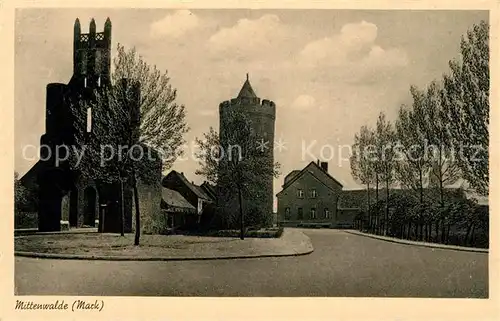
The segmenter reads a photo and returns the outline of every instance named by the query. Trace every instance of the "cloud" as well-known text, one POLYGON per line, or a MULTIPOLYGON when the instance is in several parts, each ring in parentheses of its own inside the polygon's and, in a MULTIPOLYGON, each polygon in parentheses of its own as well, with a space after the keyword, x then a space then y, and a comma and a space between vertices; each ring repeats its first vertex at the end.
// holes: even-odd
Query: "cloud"
POLYGON ((407 55, 404 51, 397 48, 383 48, 376 43, 378 30, 376 25, 362 20, 360 23, 352 23, 344 25, 338 34, 321 39, 315 40, 305 45, 292 63, 297 65, 304 69, 309 69, 316 79, 329 79, 336 78, 347 83, 357 83, 367 81, 374 81, 382 79, 385 77, 390 77, 390 73, 400 69, 408 64, 408 59, 407 55))
POLYGON ((305 111, 303 110, 309 110, 315 107, 315 102, 316 104, 315 98, 309 95, 300 95, 292 102, 291 107, 294 109, 305 111))
POLYGON ((279 47, 279 43, 286 41, 288 32, 286 26, 282 24, 278 16, 269 14, 253 20, 247 19, 241 19, 232 27, 220 29, 219 31, 210 37, 208 42, 210 51, 214 54, 226 56, 230 56, 237 59, 249 59, 257 55, 266 55, 270 54, 279 47))
POLYGON ((174 13, 166 15, 165 17, 160 20, 153 22, 150 27, 150 31, 152 36, 157 37, 167 37, 178 38, 182 36, 188 32, 193 30, 199 27, 201 23, 200 18, 188 10, 179 10, 174 13))

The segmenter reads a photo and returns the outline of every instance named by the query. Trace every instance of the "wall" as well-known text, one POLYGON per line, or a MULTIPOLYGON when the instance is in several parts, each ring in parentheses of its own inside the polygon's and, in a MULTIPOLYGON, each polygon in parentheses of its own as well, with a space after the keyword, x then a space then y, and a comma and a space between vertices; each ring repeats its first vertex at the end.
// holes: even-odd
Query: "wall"
MULTIPOLYGON (((167 225, 167 217, 162 212, 160 207, 161 205, 161 188, 160 184, 155 184, 149 185, 141 183, 138 186, 138 192, 139 204, 141 219, 141 233, 150 234, 159 234, 167 225)), ((136 223, 136 216, 134 199, 132 196, 132 230, 135 231, 136 223)))

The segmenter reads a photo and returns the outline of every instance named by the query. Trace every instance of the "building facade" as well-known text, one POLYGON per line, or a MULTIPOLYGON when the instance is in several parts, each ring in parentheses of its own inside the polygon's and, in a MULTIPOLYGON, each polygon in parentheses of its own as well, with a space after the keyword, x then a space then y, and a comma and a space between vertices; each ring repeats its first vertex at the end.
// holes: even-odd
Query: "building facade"
POLYGON ((305 226, 312 225, 330 227, 334 227, 344 220, 341 216, 343 214, 338 211, 338 204, 342 189, 342 184, 332 177, 328 172, 328 162, 310 162, 304 169, 291 171, 285 178, 282 189, 277 195, 278 204, 277 209, 278 221, 280 226, 305 226))
MULTIPOLYGON (((182 172, 180 173, 174 170, 173 170, 162 179, 162 187, 176 192, 192 206, 195 210, 186 214, 183 219, 183 224, 187 227, 192 227, 196 226, 200 223, 201 219, 204 214, 214 202, 214 200, 206 190, 207 185, 203 186, 199 186, 188 180, 182 172)), ((167 203, 170 201, 164 198, 164 202, 167 203)))

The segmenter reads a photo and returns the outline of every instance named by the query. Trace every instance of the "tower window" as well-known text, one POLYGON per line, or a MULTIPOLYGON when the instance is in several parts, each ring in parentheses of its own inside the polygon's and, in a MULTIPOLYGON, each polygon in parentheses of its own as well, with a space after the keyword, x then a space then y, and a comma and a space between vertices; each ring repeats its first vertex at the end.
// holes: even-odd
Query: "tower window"
POLYGON ((100 87, 101 87, 101 77, 99 76, 97 80, 97 86, 100 87))
POLYGON ((87 110, 87 133, 90 133, 92 129, 92 110, 93 109, 89 108, 87 110))
POLYGON ((87 77, 84 77, 84 88, 87 88, 87 77))

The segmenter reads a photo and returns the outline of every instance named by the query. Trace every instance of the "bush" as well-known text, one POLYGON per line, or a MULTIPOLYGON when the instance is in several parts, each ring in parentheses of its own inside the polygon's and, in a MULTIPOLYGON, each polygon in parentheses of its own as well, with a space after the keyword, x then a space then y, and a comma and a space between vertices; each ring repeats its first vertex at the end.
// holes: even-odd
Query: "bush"
POLYGON ((16 212, 15 215, 14 229, 37 228, 38 226, 38 219, 37 212, 16 212))

